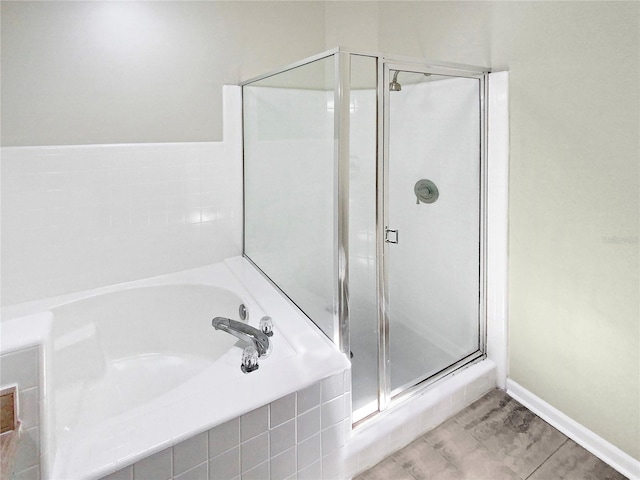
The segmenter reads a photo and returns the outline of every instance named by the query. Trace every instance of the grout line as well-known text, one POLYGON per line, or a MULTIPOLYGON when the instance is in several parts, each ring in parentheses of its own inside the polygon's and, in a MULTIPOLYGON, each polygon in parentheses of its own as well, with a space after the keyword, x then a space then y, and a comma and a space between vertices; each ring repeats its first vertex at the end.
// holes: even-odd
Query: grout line
POLYGON ((529 478, 539 469, 564 445, 569 441, 569 438, 566 438, 564 442, 563 442, 552 452, 535 468, 525 479, 525 480, 529 478))

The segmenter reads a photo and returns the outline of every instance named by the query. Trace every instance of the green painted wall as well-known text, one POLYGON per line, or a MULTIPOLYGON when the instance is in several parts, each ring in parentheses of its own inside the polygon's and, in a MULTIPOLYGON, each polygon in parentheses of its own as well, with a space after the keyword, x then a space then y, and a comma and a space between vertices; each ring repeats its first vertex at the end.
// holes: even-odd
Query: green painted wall
POLYGON ((486 66, 510 72, 510 208, 509 216, 510 378, 635 458, 640 460, 640 287, 639 283, 640 155, 640 2, 424 2, 332 3, 326 23, 327 46, 340 43, 387 52, 486 66))

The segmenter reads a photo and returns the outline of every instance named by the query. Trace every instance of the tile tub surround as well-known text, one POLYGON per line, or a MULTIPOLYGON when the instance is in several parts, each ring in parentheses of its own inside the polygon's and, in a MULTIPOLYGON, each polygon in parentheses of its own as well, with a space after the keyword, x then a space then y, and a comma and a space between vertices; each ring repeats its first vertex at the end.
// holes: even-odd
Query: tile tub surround
POLYGON ((40 349, 34 346, 3 353, 0 357, 0 387, 17 385, 18 417, 22 423, 21 428, 21 433, 14 462, 14 480, 40 479, 40 406, 41 400, 40 377, 40 349))
MULTIPOLYGON (((289 346, 290 352, 284 357, 274 350, 269 358, 263 361, 259 371, 245 376, 238 369, 241 351, 231 351, 222 376, 227 386, 210 383, 199 384, 196 378, 177 389, 163 393, 158 402, 146 403, 113 418, 114 422, 126 421, 130 428, 115 428, 112 423, 84 425, 94 434, 82 435, 80 448, 64 454, 62 439, 54 439, 54 450, 44 478, 98 478, 176 446, 199 435, 205 430, 268 404, 319 381, 345 371, 349 366, 348 360, 309 320, 296 310, 243 258, 236 257, 219 264, 167 275, 16 306, 3 310, 7 317, 1 322, 3 348, 18 348, 20 341, 39 342, 50 349, 53 342, 45 324, 55 322, 55 306, 124 289, 174 284, 220 285, 233 289, 242 287, 241 297, 255 303, 256 312, 267 312, 274 320, 274 329, 289 346), (42 317, 43 331, 37 339, 31 324, 42 317), (224 391, 232 392, 228 397, 219 394, 224 391), (197 385, 197 391, 188 390, 197 385), (158 407, 151 412, 151 405, 158 407)), ((295 428, 304 439, 296 451, 296 464, 312 469, 322 465, 315 458, 325 452, 324 462, 336 462, 332 444, 343 442, 347 435, 331 419, 341 415, 344 420, 350 410, 350 394, 343 391, 349 382, 333 380, 325 382, 320 405, 315 407, 313 396, 297 394, 301 414, 311 410, 320 413, 321 420, 316 432, 306 439, 308 428, 316 429, 310 413, 295 428), (342 407, 337 399, 340 395, 343 399, 342 407)), ((245 429, 241 443, 253 442, 245 450, 245 470, 256 474, 252 467, 266 468, 261 456, 253 460, 247 456, 249 452, 264 450, 264 444, 273 445, 273 453, 278 452, 273 468, 287 468, 291 447, 285 441, 294 424, 276 425, 278 418, 288 419, 286 409, 279 403, 273 406, 274 419, 270 424, 277 428, 266 437, 245 429)), ((178 449, 189 449, 185 444, 178 449)), ((75 431, 84 428, 79 424, 75 431)), ((45 362, 45 368, 53 362, 45 362)))
POLYGON ((139 279, 214 263, 241 253, 242 210, 241 89, 235 85, 223 88, 224 142, 47 146, 45 147, 4 147, 0 150, 2 162, 1 193, 3 306, 139 279))
POLYGON ((345 443, 351 430, 350 415, 349 371, 347 370, 284 397, 170 447, 106 476, 102 480, 208 480, 258 479, 283 480, 296 477, 302 479, 339 478, 335 454, 345 443))
POLYGON ((387 458, 373 468, 359 475, 355 480, 420 479, 496 479, 531 480, 594 479, 624 480, 625 477, 568 438, 501 390, 494 389, 471 405, 437 427, 387 458))

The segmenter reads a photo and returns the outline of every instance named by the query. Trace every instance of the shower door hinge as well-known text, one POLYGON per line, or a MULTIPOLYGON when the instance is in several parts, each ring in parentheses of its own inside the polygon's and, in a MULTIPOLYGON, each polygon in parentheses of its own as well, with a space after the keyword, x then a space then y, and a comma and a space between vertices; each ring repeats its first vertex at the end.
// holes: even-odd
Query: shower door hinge
POLYGON ((387 227, 385 227, 385 242, 388 243, 392 243, 397 244, 398 242, 398 230, 390 229, 387 227))

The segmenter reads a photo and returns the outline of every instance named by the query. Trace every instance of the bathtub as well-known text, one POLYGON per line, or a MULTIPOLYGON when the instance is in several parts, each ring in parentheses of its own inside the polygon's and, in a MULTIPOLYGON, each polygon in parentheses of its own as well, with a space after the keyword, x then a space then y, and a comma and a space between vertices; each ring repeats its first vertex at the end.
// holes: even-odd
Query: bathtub
POLYGON ((13 348, 35 335, 43 353, 43 394, 41 398, 41 453, 43 478, 99 478, 317 382, 348 369, 349 363, 345 356, 298 311, 292 306, 244 259, 237 257, 220 264, 14 307, 3 311, 3 349, 13 348), (275 323, 271 354, 260 360, 258 370, 245 375, 240 368, 242 346, 234 336, 212 329, 211 320, 215 315, 239 320, 238 306, 243 303, 249 311, 248 323, 256 327, 262 315, 270 315, 275 323))

